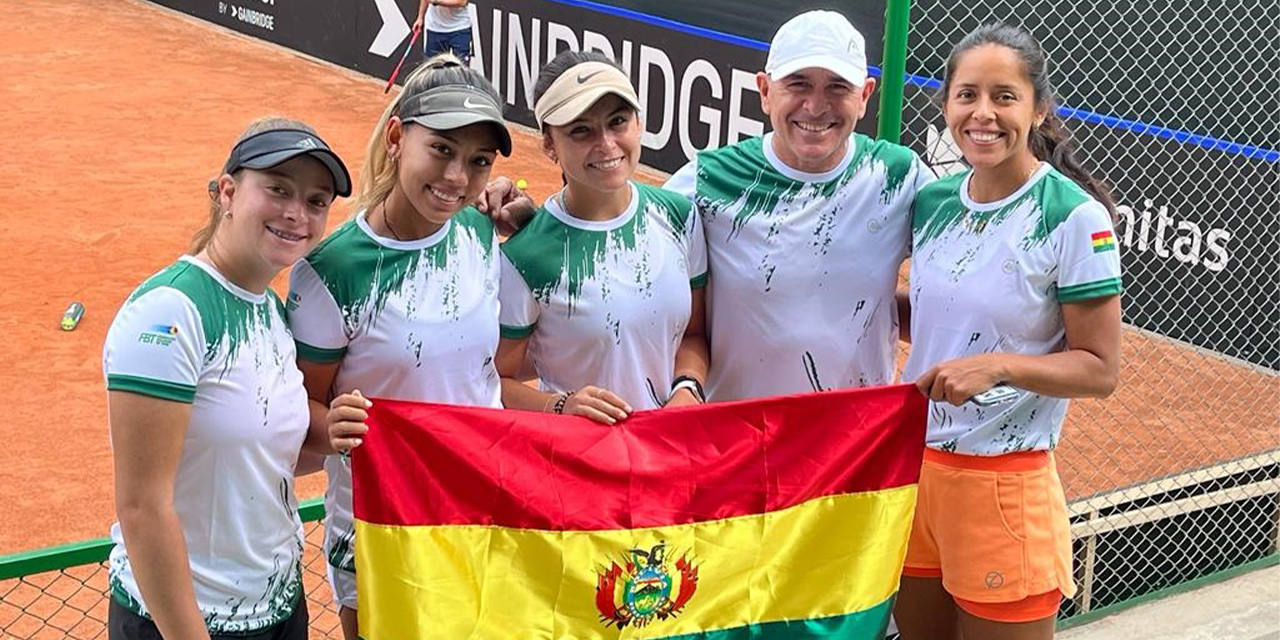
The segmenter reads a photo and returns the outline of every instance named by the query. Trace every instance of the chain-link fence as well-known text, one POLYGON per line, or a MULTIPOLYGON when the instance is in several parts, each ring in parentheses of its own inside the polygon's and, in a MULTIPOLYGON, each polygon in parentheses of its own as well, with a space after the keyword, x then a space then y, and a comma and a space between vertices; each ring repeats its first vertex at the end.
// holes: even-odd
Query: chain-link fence
MULTIPOLYGON (((108 540, 83 546, 75 553, 56 554, 69 561, 61 563, 59 557, 49 557, 50 566, 74 564, 65 568, 33 573, 0 581, 0 639, 47 640, 70 638, 76 640, 105 640, 109 592, 105 557, 111 547, 108 540), (76 555, 102 559, 79 565, 76 555)), ((306 540, 303 559, 304 588, 310 613, 310 639, 342 639, 340 623, 332 603, 330 588, 326 576, 326 563, 322 548, 323 528, 318 520, 322 511, 318 503, 303 509, 306 540)), ((5 567, 0 567, 0 576, 12 573, 5 567)))
POLYGON ((1026 26, 1046 49, 1066 124, 1073 132, 1087 165, 1111 184, 1120 207, 1117 226, 1124 270, 1125 337, 1121 388, 1109 400, 1073 402, 1059 452, 1059 465, 1072 506, 1080 594, 1063 609, 1063 617, 1094 611, 1254 561, 1275 558, 1280 457, 1280 337, 1277 333, 1280 269, 1280 56, 1277 52, 1279 13, 1277 0, 1100 3, 1083 0, 918 0, 911 10, 902 141, 921 153, 939 174, 963 170, 961 155, 947 129, 935 97, 951 47, 978 25, 998 21, 1026 26))

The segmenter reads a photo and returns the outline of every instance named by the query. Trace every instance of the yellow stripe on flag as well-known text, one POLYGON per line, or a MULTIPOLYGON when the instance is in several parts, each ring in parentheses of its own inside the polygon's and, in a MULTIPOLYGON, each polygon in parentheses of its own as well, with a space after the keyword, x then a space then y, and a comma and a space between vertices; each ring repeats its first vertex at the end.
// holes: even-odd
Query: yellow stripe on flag
MULTIPOLYGON (((895 594, 916 499, 915 484, 880 491, 822 497, 779 511, 683 525, 603 531, 548 531, 472 525, 426 526, 388 526, 356 521, 356 554, 361 637, 371 640, 442 639, 584 640, 626 638, 658 638, 774 621, 819 618, 871 609, 895 594), (675 567, 682 558, 696 570, 696 589, 678 614, 621 629, 606 623, 597 604, 597 585, 615 563, 621 567, 662 554, 673 600, 689 577, 675 567)), ((625 592, 626 570, 613 589, 613 602, 620 603, 625 592)))

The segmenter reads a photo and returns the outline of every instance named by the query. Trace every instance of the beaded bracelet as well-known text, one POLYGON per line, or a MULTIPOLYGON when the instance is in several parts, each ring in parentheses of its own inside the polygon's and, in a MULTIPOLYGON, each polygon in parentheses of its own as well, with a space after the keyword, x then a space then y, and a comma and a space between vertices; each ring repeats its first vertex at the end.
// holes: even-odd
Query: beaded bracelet
POLYGON ((563 393, 557 398, 553 407, 553 413, 558 414, 563 414, 564 409, 568 399, 576 393, 577 390, 563 393))

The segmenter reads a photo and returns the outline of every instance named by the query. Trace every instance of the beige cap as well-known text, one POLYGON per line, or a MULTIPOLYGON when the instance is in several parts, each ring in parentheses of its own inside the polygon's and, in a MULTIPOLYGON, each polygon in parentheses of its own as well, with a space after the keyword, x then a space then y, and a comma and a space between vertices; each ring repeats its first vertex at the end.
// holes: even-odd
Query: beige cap
POLYGON ((635 91, 628 77, 616 67, 605 62, 591 61, 572 66, 558 77, 536 103, 534 109, 535 117, 540 126, 560 126, 570 123, 590 108, 601 98, 608 94, 618 95, 638 111, 642 109, 635 91))

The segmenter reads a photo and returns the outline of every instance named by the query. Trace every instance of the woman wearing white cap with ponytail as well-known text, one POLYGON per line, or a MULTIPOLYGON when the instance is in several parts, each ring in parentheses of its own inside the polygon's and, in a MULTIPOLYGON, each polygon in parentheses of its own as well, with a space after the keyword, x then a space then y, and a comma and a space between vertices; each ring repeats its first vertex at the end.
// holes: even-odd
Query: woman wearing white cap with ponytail
MULTIPOLYGON (((363 395, 484 407, 501 407, 499 378, 493 362, 498 342, 498 242, 493 222, 470 205, 480 197, 497 154, 510 155, 512 141, 502 118, 499 95, 483 77, 448 53, 430 59, 407 79, 403 91, 389 104, 370 139, 355 217, 339 228, 292 270, 288 318, 298 340, 299 362, 311 400, 313 437, 340 452, 361 444, 369 402, 363 395)), ((327 475, 325 548, 330 578, 346 638, 358 636, 351 473, 348 456, 330 455, 325 464, 327 475)))
POLYGON ((535 85, 535 115, 542 130, 544 153, 562 168, 566 187, 547 200, 520 232, 502 245, 501 333, 497 367, 503 376, 503 403, 509 408, 580 415, 608 425, 624 419, 634 410, 700 403, 709 361, 703 329, 703 286, 706 282, 705 245, 700 222, 684 197, 631 180, 639 161, 642 127, 638 100, 629 79, 616 63, 600 53, 568 51, 557 56, 542 69, 535 85), (516 379, 527 356, 537 370, 542 388, 534 389, 516 379))

